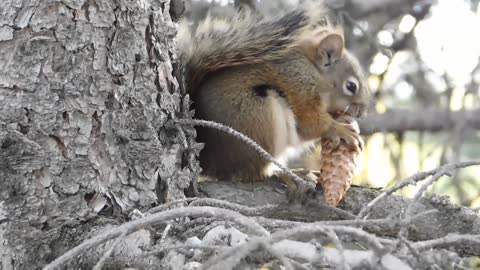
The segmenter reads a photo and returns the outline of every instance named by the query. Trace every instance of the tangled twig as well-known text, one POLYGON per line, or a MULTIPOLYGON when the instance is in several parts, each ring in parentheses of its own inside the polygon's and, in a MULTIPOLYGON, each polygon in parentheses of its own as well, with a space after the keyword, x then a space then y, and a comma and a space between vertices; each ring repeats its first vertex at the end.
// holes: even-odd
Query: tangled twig
POLYGON ((361 209, 357 216, 358 219, 366 219, 372 207, 376 204, 382 199, 392 194, 396 191, 401 189, 406 186, 411 185, 423 180, 427 177, 437 174, 438 172, 442 172, 442 175, 448 174, 450 171, 471 166, 480 165, 480 161, 469 161, 467 162, 461 162, 457 163, 447 164, 435 169, 428 171, 424 172, 420 172, 403 180, 380 194, 361 209))
POLYGON ((132 221, 123 224, 113 229, 110 229, 85 241, 56 259, 43 268, 47 270, 57 269, 67 261, 83 253, 91 248, 96 246, 125 233, 125 236, 139 229, 149 225, 156 224, 169 220, 185 216, 196 217, 214 216, 220 219, 226 219, 237 223, 247 228, 258 235, 269 235, 270 233, 260 225, 252 220, 242 215, 230 210, 210 207, 190 207, 186 208, 180 208, 154 214, 132 221))

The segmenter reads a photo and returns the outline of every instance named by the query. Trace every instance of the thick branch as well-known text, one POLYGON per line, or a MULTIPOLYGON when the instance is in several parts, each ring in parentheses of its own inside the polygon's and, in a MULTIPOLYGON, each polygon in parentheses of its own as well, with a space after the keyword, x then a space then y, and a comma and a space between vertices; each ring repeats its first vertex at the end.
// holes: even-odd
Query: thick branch
MULTIPOLYGON (((276 205, 276 208, 266 208, 263 217, 284 220, 309 222, 329 220, 337 220, 352 219, 352 215, 357 215, 362 207, 379 195, 381 191, 375 189, 359 187, 353 187, 348 191, 346 196, 339 206, 340 209, 331 208, 323 203, 324 198, 319 191, 317 197, 311 196, 304 205, 293 205, 288 203, 285 194, 286 190, 278 183, 266 181, 265 185, 257 184, 245 184, 213 181, 199 183, 199 188, 206 196, 250 206, 276 205)), ((415 241, 423 241, 443 237, 450 233, 465 234, 480 234, 480 219, 472 209, 453 205, 444 197, 434 195, 428 198, 423 198, 418 202, 414 202, 414 215, 429 211, 426 217, 412 219, 408 238, 415 241)), ((401 218, 403 213, 411 201, 407 198, 392 195, 384 198, 377 204, 373 206, 370 219, 387 218, 392 218, 391 224, 377 224, 377 226, 368 226, 370 231, 378 235, 396 237, 399 229, 403 226, 401 222, 392 221, 401 218)), ((472 254, 472 250, 462 249, 466 254, 472 254)), ((473 254, 479 254, 480 250, 475 250, 473 254)), ((288 227, 288 222, 284 223, 288 227)))
POLYGON ((382 114, 373 114, 364 119, 359 122, 362 134, 371 134, 377 132, 389 132, 412 131, 444 131, 451 130, 458 123, 465 122, 467 127, 476 130, 480 130, 480 110, 462 111, 453 112, 436 110, 396 110, 392 111, 389 111, 382 114))

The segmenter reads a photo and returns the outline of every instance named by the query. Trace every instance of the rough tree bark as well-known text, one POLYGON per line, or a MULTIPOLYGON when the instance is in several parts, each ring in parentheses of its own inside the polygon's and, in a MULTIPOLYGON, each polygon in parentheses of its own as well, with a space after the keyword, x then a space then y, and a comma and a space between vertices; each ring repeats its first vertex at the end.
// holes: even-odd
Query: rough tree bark
MULTIPOLYGON (((172 124, 172 120, 187 115, 178 84, 173 74, 174 45, 172 41, 176 31, 170 15, 169 1, 89 0, 5 0, 0 7, 0 245, 1 270, 39 268, 109 223, 116 224, 112 217, 138 207, 145 207, 157 202, 183 197, 198 168, 191 153, 184 151, 184 145, 195 135, 190 127, 181 130, 172 124)), ((85 269, 92 266, 87 260, 75 266, 85 269)))

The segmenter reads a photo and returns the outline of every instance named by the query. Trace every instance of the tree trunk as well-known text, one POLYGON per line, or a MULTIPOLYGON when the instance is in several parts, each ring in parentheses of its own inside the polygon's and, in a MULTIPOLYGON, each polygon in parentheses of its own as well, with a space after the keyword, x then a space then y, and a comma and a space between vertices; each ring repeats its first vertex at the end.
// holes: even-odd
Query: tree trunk
MULTIPOLYGON (((194 160, 194 154, 183 149, 195 134, 192 128, 180 129, 172 123, 176 118, 190 117, 173 73, 175 56, 173 41, 175 28, 170 15, 168 1, 90 0, 5 0, 0 8, 0 177, 2 188, 0 194, 0 243, 1 269, 28 269, 39 268, 106 226, 106 216, 115 216, 126 211, 151 205, 159 201, 181 198, 198 171, 198 165, 194 160)), ((79 260, 73 263, 72 268, 91 268, 92 262, 79 260)))

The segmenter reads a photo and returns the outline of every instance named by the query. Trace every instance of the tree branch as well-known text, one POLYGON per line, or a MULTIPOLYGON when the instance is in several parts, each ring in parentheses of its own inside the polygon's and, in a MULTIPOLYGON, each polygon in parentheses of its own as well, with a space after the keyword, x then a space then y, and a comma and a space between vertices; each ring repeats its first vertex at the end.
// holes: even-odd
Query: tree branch
MULTIPOLYGON (((256 220, 266 228, 282 228, 298 226, 305 222, 327 222, 324 224, 340 225, 339 220, 352 219, 351 216, 358 214, 363 207, 382 193, 380 190, 354 186, 347 192, 346 196, 338 206, 342 211, 349 212, 349 216, 334 210, 323 203, 323 196, 320 191, 316 196, 310 196, 304 205, 295 205, 289 204, 286 198, 286 189, 279 183, 272 181, 266 181, 262 184, 251 184, 209 181, 199 183, 199 189, 205 196, 224 200, 253 207, 269 204, 277 206, 273 209, 269 208, 256 220)), ((372 206, 370 218, 378 220, 367 220, 363 223, 359 221, 342 221, 349 225, 364 226, 366 230, 381 236, 396 237, 400 229, 405 226, 405 222, 409 222, 410 230, 408 236, 410 240, 421 241, 440 238, 452 233, 463 234, 480 234, 480 219, 471 208, 454 205, 442 196, 435 195, 413 202, 412 210, 413 216, 408 220, 402 220, 403 213, 412 200, 400 196, 391 195, 384 197, 372 206), (390 223, 384 219, 391 219, 390 223)), ((472 250, 459 246, 460 253, 469 254, 480 254, 480 249, 472 250)))
POLYGON ((429 110, 395 110, 386 112, 382 114, 373 114, 359 121, 361 132, 363 134, 371 134, 377 132, 389 132, 412 131, 445 131, 450 130, 458 123, 465 120, 466 127, 477 130, 480 130, 480 109, 479 110, 463 111, 449 112, 451 111, 429 110))
POLYGON ((260 235, 269 235, 269 232, 257 223, 231 210, 208 207, 192 207, 188 208, 181 208, 164 211, 165 212, 156 213, 146 217, 126 223, 113 229, 107 230, 99 234, 92 238, 86 240, 82 243, 56 259, 42 269, 47 270, 51 270, 59 268, 61 266, 67 261, 85 252, 91 248, 96 246, 109 240, 123 235, 123 234, 127 235, 143 227, 181 217, 188 216, 192 217, 215 216, 223 220, 230 220, 244 226, 253 232, 260 235))

